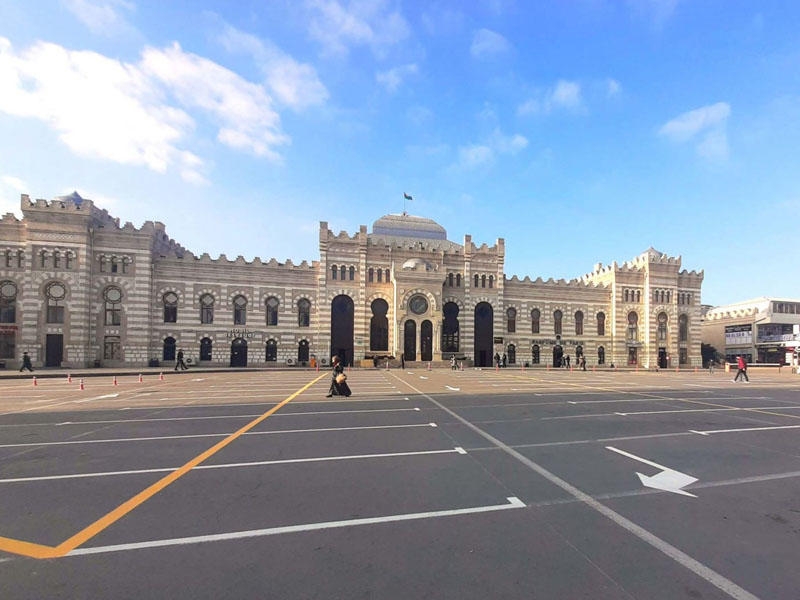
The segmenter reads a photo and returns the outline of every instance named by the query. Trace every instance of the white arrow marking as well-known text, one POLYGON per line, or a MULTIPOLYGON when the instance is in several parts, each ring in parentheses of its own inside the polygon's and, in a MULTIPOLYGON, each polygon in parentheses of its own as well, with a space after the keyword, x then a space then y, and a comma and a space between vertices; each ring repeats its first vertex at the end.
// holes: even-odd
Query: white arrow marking
POLYGON ((643 485, 649 487, 692 497, 698 497, 680 488, 682 488, 699 480, 698 479, 648 460, 610 446, 606 446, 606 449, 652 466, 662 470, 662 472, 652 476, 646 476, 640 473, 636 473, 643 485))
POLYGON ((425 376, 421 376, 418 378, 425 380, 426 380, 429 378, 425 376))
POLYGON ((446 385, 445 388, 451 391, 460 391, 460 388, 454 387, 448 386, 450 385, 446 385))

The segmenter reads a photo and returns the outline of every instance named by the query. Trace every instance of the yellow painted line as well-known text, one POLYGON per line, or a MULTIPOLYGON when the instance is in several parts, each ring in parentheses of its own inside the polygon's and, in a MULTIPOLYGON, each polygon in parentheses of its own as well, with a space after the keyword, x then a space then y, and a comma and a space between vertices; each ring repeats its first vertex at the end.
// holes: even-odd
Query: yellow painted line
POLYGON ((177 469, 140 492, 107 514, 55 547, 7 538, 0 537, 0 550, 33 558, 51 558, 62 557, 101 532, 187 473, 192 469, 221 450, 239 437, 265 420, 328 374, 324 373, 289 396, 277 405, 177 469))

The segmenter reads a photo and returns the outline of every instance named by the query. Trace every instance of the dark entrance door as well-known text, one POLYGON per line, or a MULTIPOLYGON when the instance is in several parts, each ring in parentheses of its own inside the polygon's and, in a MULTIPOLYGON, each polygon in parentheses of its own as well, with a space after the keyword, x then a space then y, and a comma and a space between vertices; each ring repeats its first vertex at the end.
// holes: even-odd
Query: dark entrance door
POLYGON ((231 342, 230 367, 247 367, 247 341, 241 338, 236 338, 231 342))
POLYGON ((475 365, 481 367, 492 366, 493 346, 493 307, 488 303, 482 302, 475 306, 474 321, 474 334, 475 338, 474 357, 475 365))
POLYGON ((431 361, 433 356, 432 351, 432 342, 433 330, 431 321, 426 320, 422 322, 420 332, 420 341, 421 359, 424 361, 431 361))
POLYGON ((404 331, 404 352, 403 356, 405 361, 416 361, 416 324, 412 319, 405 322, 404 331))
POLYGON ((667 353, 666 348, 660 347, 658 351, 658 364, 659 368, 664 368, 664 369, 668 368, 667 357, 667 353))
POLYGON ((63 334, 46 334, 46 342, 45 365, 47 367, 60 367, 63 360, 63 334))
POLYGON ((559 345, 553 346, 553 367, 559 368, 562 366, 563 356, 563 347, 559 345))
POLYGON ((331 307, 331 348, 332 356, 338 356, 344 366, 348 365, 352 366, 354 351, 354 305, 353 300, 348 296, 344 295, 340 295, 332 300, 331 307))

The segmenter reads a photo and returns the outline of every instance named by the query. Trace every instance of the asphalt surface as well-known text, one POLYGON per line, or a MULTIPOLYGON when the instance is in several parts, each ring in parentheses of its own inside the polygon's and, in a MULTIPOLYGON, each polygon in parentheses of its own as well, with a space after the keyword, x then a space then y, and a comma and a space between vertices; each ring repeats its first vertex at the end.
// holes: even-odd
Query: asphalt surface
POLYGON ((800 599, 800 376, 753 373, 751 384, 735 383, 724 373, 437 370, 354 370, 349 377, 353 397, 325 399, 330 375, 311 371, 165 374, 163 381, 153 374, 86 379, 84 389, 63 379, 0 379, 0 597, 4 600, 55 598, 225 598, 648 599, 800 599))

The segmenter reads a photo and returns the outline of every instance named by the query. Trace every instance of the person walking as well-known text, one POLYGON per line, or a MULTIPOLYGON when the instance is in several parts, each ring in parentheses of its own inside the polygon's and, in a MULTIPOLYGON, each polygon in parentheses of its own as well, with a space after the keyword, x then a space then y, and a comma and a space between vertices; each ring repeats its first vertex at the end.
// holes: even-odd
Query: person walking
POLYGON ((715 359, 711 358, 708 363, 708 370, 710 375, 714 375, 715 363, 715 359))
POLYGON ((31 372, 33 371, 32 363, 30 357, 27 352, 23 352, 22 365, 19 370, 21 372, 26 369, 31 372))
POLYGON ((451 366, 451 370, 455 370, 457 369, 457 365, 455 356, 454 354, 451 358, 450 364, 451 366))
POLYGON ((504 368, 508 367, 507 366, 507 357, 506 353, 503 353, 501 359, 501 366, 504 368))
POLYGON ((746 383, 749 383, 749 378, 747 374, 747 364, 744 358, 740 354, 737 358, 737 372, 735 378, 731 381, 737 382, 742 375, 746 383))
POLYGON ((186 370, 189 368, 184 361, 184 353, 182 349, 179 349, 177 355, 176 364, 174 369, 176 372, 179 368, 182 370, 186 370))
POLYGON ((346 374, 344 373, 344 369, 338 356, 334 356, 332 359, 332 378, 330 387, 327 396, 325 397, 340 396, 350 397, 351 391, 346 381, 346 374))

